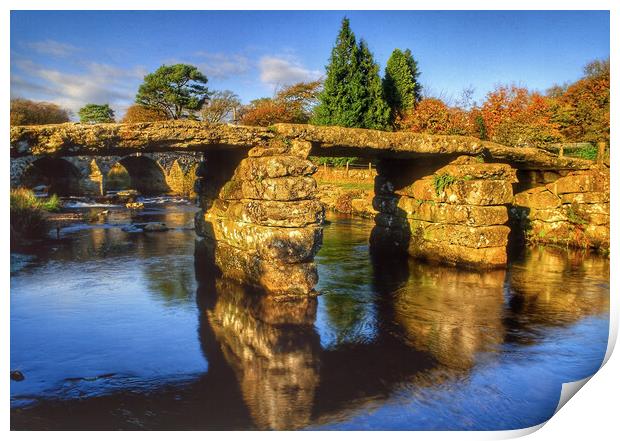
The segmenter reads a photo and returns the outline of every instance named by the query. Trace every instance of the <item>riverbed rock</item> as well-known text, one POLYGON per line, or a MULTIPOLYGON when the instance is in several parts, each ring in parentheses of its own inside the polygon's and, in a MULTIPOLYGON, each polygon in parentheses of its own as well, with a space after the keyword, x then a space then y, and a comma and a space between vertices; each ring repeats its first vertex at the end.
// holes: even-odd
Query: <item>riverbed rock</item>
POLYGON ((21 381, 25 380, 25 376, 24 375, 21 371, 17 370, 13 370, 11 371, 10 372, 10 376, 11 380, 16 381, 21 381))
POLYGON ((161 232, 168 231, 169 229, 165 223, 157 222, 150 222, 143 226, 143 231, 146 232, 161 232))
POLYGON ((144 209, 144 203, 140 202, 130 202, 125 204, 126 208, 130 209, 131 210, 140 210, 144 209))

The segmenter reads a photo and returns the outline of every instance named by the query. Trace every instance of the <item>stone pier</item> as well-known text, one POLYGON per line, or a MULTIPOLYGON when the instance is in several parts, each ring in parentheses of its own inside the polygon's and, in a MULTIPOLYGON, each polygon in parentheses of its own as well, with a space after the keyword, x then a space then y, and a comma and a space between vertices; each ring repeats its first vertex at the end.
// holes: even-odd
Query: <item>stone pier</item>
POLYGON ((317 167, 307 159, 310 149, 310 143, 298 140, 287 140, 276 138, 266 144, 253 147, 244 156, 224 151, 207 154, 205 163, 197 169, 197 189, 201 210, 196 217, 196 232, 203 237, 208 249, 212 249, 212 256, 215 267, 225 276, 245 284, 259 288, 275 296, 291 297, 312 295, 314 286, 318 280, 317 270, 313 260, 322 242, 322 226, 324 211, 322 204, 315 199, 316 183, 312 176, 317 167))
POLYGON ((610 248, 610 176, 609 169, 605 167, 595 167, 591 169, 571 172, 545 185, 539 185, 516 194, 511 212, 516 228, 521 228, 528 242, 559 245, 580 248, 593 248, 605 251, 610 248))
POLYGON ((374 208, 379 211, 371 237, 371 245, 374 251, 391 253, 402 252, 414 257, 456 265, 482 268, 501 267, 507 263, 507 246, 510 229, 506 224, 508 220, 507 204, 513 203, 512 183, 516 182, 516 172, 509 164, 483 163, 482 159, 470 156, 462 156, 452 160, 446 160, 442 163, 435 160, 397 161, 382 160, 378 166, 378 175, 375 182, 374 208))

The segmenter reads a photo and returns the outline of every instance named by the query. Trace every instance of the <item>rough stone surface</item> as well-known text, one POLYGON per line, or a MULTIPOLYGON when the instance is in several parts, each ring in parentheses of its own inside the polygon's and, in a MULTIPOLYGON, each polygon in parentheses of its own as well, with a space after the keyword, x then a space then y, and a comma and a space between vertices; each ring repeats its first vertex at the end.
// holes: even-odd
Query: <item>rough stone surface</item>
POLYGON ((508 221, 508 209, 504 206, 490 206, 458 205, 442 203, 438 203, 406 197, 387 197, 383 196, 374 198, 375 208, 380 212, 416 220, 439 223, 475 226, 502 225, 508 221))
POLYGON ((514 208, 511 212, 516 227, 524 230, 527 241, 537 243, 544 243, 583 248, 609 249, 610 241, 610 215, 609 192, 610 183, 609 168, 595 168, 588 171, 572 172, 552 183, 516 194, 514 200, 514 208))
MULTIPOLYGON (((507 263, 506 250, 510 228, 504 224, 508 221, 507 204, 513 201, 512 184, 516 179, 516 171, 506 164, 488 164, 471 157, 458 157, 452 162, 437 167, 431 176, 426 173, 433 163, 421 164, 421 171, 415 170, 413 180, 408 183, 400 177, 398 184, 393 181, 399 165, 392 163, 376 166, 380 174, 375 181, 376 194, 372 205, 380 212, 375 218, 376 226, 371 236, 372 247, 382 252, 391 250, 405 252, 412 256, 454 265, 478 267, 501 267, 507 263), (443 188, 436 186, 435 180, 446 179, 443 188)), ((406 167, 400 167, 406 173, 406 167)))
POLYGON ((421 200, 463 205, 499 205, 511 203, 513 197, 512 186, 509 181, 499 180, 459 180, 449 185, 438 194, 436 191, 432 178, 417 180, 410 186, 400 190, 396 190, 396 194, 408 196, 421 200))
POLYGON ((10 134, 11 157, 34 155, 123 155, 136 152, 155 152, 176 150, 191 151, 237 148, 247 149, 254 148, 251 156, 261 156, 273 154, 287 154, 304 157, 312 150, 324 150, 324 155, 416 158, 422 155, 482 155, 496 161, 507 162, 517 168, 544 170, 573 169, 588 169, 592 165, 591 161, 575 158, 559 157, 538 148, 514 148, 463 136, 417 134, 410 132, 388 132, 373 130, 293 124, 277 124, 272 128, 239 126, 191 121, 164 121, 159 122, 128 124, 86 124, 72 123, 37 126, 12 126, 10 134), (288 139, 291 145, 265 147, 274 138, 288 139))
POLYGON ((233 247, 220 241, 215 249, 215 264, 226 277, 259 288, 274 296, 281 297, 301 297, 314 294, 313 288, 318 281, 318 274, 314 262, 290 264, 276 260, 269 260, 262 258, 256 253, 233 247))
POLYGON ((212 211, 221 217, 233 219, 237 219, 242 222, 265 226, 291 228, 303 227, 313 224, 322 224, 325 215, 323 205, 318 201, 314 200, 288 201, 246 200, 240 200, 228 201, 217 199, 214 204, 212 211))
POLYGON ((225 242, 233 247, 251 252, 256 252, 262 259, 274 259, 289 263, 310 262, 320 247, 322 240, 322 228, 316 225, 300 228, 284 228, 256 225, 238 221, 230 218, 223 218, 215 215, 210 211, 205 216, 205 222, 211 224, 212 236, 216 242, 225 242))

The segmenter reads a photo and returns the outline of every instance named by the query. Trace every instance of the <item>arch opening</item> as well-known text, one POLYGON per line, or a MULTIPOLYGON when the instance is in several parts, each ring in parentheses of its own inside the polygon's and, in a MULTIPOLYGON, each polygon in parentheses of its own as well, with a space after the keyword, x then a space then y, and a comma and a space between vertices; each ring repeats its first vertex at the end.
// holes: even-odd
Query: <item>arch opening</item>
POLYGON ((132 188, 145 195, 156 195, 170 192, 163 169, 153 160, 144 156, 129 156, 122 159, 112 168, 108 174, 108 179, 112 177, 112 182, 108 182, 106 186, 107 190, 118 190, 132 188), (126 188, 118 188, 123 186, 126 188))
POLYGON ((60 196, 79 195, 82 193, 80 186, 81 175, 78 169, 73 164, 66 160, 61 158, 44 157, 36 160, 29 165, 24 172, 21 181, 22 186, 33 189, 42 186, 47 187, 48 194, 56 194, 60 196))

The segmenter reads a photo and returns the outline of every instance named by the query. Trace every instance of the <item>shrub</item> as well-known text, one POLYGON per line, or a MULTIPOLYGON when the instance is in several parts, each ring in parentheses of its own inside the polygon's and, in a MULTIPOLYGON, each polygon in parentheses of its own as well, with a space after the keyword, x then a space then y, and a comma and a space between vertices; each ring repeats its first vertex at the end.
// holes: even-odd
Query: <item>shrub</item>
POLYGON ((37 102, 19 98, 10 100, 10 125, 31 125, 64 123, 69 121, 69 112, 56 104, 44 102, 37 102))
POLYGON ((30 189, 18 188, 16 189, 11 189, 10 198, 10 216, 11 238, 11 244, 15 244, 20 242, 24 239, 32 239, 44 237, 48 229, 48 225, 45 216, 45 211, 57 211, 60 206, 59 198, 55 195, 47 200, 39 200, 30 189))
POLYGON ((135 123, 146 122, 163 121, 169 119, 165 112, 159 109, 146 107, 138 104, 132 104, 127 110, 121 122, 124 123, 135 123))

